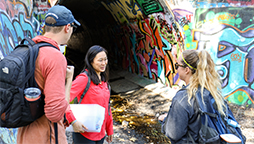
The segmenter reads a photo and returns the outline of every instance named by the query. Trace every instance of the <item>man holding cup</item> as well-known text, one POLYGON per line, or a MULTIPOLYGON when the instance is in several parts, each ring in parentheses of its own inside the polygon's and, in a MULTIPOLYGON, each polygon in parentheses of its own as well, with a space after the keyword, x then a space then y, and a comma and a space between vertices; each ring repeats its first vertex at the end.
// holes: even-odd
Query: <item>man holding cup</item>
POLYGON ((70 10, 63 6, 56 5, 49 9, 45 17, 45 32, 43 36, 37 36, 32 40, 37 43, 42 42, 46 42, 56 47, 47 46, 40 48, 38 56, 36 60, 35 69, 35 79, 38 85, 41 92, 45 97, 44 101, 45 101, 44 109, 45 115, 44 115, 29 125, 19 128, 17 136, 17 143, 20 144, 48 143, 54 143, 67 144, 67 141, 65 133, 64 120, 64 115, 69 103, 70 91, 71 86, 73 77, 74 67, 72 66, 67 66, 67 61, 63 54, 60 52, 59 45, 65 45, 70 38, 75 28, 81 24, 75 19, 70 10))

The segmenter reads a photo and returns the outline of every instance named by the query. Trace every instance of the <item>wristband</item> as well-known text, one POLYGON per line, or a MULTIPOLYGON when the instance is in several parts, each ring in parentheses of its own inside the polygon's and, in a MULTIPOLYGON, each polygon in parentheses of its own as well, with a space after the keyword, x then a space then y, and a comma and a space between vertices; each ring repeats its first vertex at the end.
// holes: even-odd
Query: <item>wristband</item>
POLYGON ((71 122, 71 126, 72 125, 78 121, 76 120, 75 120, 71 122))

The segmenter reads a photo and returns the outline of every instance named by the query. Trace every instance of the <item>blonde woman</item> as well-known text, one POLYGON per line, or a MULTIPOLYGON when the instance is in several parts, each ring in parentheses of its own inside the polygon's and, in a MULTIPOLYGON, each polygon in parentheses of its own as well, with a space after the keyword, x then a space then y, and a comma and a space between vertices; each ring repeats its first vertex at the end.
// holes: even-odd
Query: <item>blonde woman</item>
POLYGON ((188 137, 188 130, 196 143, 198 143, 198 133, 200 129, 200 118, 195 100, 195 93, 199 90, 201 93, 202 100, 204 100, 203 94, 211 93, 214 98, 217 105, 219 111, 222 115, 226 115, 223 111, 225 106, 223 97, 221 94, 221 83, 218 74, 215 69, 215 64, 212 59, 210 55, 207 51, 203 50, 199 52, 196 50, 185 50, 179 57, 175 66, 178 72, 180 79, 184 81, 187 84, 182 89, 178 91, 173 99, 169 112, 158 117, 162 122, 162 131, 166 136, 170 138, 172 144, 193 143, 188 137))

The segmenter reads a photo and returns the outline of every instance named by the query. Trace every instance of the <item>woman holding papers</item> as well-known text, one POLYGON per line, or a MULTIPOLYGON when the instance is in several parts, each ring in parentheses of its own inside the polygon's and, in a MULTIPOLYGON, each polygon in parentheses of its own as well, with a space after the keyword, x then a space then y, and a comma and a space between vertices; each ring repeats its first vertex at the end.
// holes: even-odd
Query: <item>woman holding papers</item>
MULTIPOLYGON (((89 88, 81 102, 81 104, 97 104, 105 108, 105 117, 100 132, 86 132, 87 126, 83 125, 78 119, 76 119, 71 110, 67 110, 66 115, 67 120, 73 127, 74 132, 73 135, 73 140, 74 144, 77 143, 101 144, 103 144, 105 137, 108 143, 112 142, 113 136, 113 120, 111 111, 109 105, 110 92, 108 88, 108 65, 107 52, 102 46, 95 45, 90 48, 87 53, 85 59, 85 65, 83 70, 76 78, 72 83, 70 101, 72 101, 76 96, 79 101, 88 81, 88 74, 91 80, 89 88), (107 137, 105 136, 105 132, 107 133, 107 137), (85 71, 87 71, 86 75, 85 71)), ((82 112, 86 113, 86 109, 82 110, 82 112)))

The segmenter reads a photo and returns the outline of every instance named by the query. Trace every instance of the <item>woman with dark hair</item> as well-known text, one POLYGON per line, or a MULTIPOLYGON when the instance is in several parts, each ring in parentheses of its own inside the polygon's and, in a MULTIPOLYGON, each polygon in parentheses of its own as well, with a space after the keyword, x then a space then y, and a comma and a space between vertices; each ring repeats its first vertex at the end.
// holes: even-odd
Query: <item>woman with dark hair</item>
POLYGON ((179 90, 174 97, 168 113, 162 115, 158 118, 162 123, 162 131, 166 136, 170 138, 172 144, 192 143, 192 142, 188 135, 188 131, 197 144, 199 136, 198 134, 201 126, 200 123, 200 117, 198 111, 196 107, 196 93, 200 91, 202 100, 207 99, 207 95, 211 94, 214 99, 218 109, 221 115, 225 115, 223 110, 226 106, 225 107, 224 99, 221 93, 221 83, 219 75, 215 69, 215 64, 210 55, 206 50, 202 50, 199 52, 196 50, 185 50, 178 58, 178 63, 175 64, 175 68, 176 68, 180 78, 182 80, 186 83, 186 86, 179 90))
MULTIPOLYGON (((113 136, 113 120, 111 111, 108 105, 109 104, 110 92, 108 88, 108 67, 107 50, 102 47, 98 45, 93 45, 88 51, 85 58, 85 65, 83 70, 75 79, 72 84, 70 95, 70 101, 72 101, 76 96, 79 101, 88 81, 88 77, 85 71, 87 72, 91 80, 90 86, 84 97, 81 102, 81 104, 97 104, 105 108, 105 117, 100 132, 86 132, 87 128, 79 121, 75 118, 71 110, 67 110, 66 115, 67 120, 73 127, 74 132, 72 137, 74 144, 78 143, 95 144, 103 144, 105 137, 105 131, 108 135, 106 139, 108 143, 112 142, 113 136)), ((86 110, 83 111, 86 112, 86 110)))

